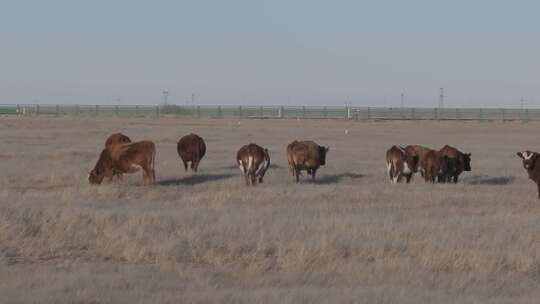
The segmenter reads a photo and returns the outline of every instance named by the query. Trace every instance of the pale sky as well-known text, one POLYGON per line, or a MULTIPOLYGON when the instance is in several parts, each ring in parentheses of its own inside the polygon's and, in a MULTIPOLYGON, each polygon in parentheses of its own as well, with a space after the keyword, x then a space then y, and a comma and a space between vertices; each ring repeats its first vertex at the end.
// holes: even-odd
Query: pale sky
POLYGON ((169 103, 185 104, 195 92, 196 104, 207 105, 343 105, 346 100, 357 106, 399 106, 401 93, 405 94, 405 106, 436 106, 440 87, 445 87, 445 106, 519 107, 521 96, 528 107, 540 107, 540 1, 461 0, 447 1, 320 1, 316 0, 212 1, 101 1, 54 1, 0 0, 0 103, 45 103, 154 104, 163 102, 162 89, 169 89, 169 103))

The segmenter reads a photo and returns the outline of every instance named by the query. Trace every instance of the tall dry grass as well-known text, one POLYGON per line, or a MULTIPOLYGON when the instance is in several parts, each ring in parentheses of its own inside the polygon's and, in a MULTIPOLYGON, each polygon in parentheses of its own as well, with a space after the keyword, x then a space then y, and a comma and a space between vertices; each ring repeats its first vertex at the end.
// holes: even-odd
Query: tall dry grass
POLYGON ((539 295, 540 267, 540 203, 536 198, 535 185, 529 181, 515 152, 524 148, 540 150, 534 143, 536 124, 415 122, 363 123, 338 121, 182 120, 108 119, 92 120, 26 118, 0 120, 0 135, 4 143, 0 152, 0 293, 5 303, 176 303, 180 302, 305 303, 536 303, 539 295), (410 144, 438 147, 449 143, 473 154, 473 172, 465 174, 458 185, 429 185, 416 178, 411 185, 390 185, 385 175, 384 152, 391 144, 410 144), (135 140, 152 139, 157 145, 156 167, 158 186, 140 187, 141 174, 128 175, 122 182, 93 187, 87 184, 86 175, 96 160, 107 134, 119 131, 135 140), (288 177, 284 148, 291 140, 310 139, 331 146, 327 166, 321 169, 318 181, 295 184, 288 177), (236 149, 250 141, 269 148, 273 165, 261 186, 246 188, 234 161, 236 149), (178 137, 193 131, 205 137, 209 153, 201 164, 199 174, 184 173, 175 148, 178 137))

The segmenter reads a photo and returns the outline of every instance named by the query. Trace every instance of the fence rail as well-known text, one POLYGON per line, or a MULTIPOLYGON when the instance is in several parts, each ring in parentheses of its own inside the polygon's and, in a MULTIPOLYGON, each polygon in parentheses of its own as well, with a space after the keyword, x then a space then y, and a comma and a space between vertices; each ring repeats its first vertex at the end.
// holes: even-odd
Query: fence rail
POLYGON ((12 104, 10 105, 0 105, 0 115, 39 116, 109 116, 132 117, 157 117, 200 118, 238 118, 281 119, 324 119, 375 120, 476 120, 481 121, 486 120, 509 121, 540 121, 540 109, 479 108, 394 108, 372 107, 344 107, 260 106, 188 106, 166 105, 153 106, 149 105, 60 105, 28 104, 12 104))

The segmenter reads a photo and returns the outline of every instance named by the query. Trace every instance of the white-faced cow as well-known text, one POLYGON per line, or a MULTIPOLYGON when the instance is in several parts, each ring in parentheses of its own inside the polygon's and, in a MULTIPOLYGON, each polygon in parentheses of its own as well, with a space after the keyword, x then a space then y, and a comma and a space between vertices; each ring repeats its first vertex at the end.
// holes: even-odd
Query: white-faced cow
POLYGON ((529 178, 537 184, 538 193, 538 197, 540 200, 540 163, 536 163, 539 161, 540 154, 536 152, 527 151, 521 152, 517 152, 517 156, 522 159, 523 167, 527 171, 529 178))
POLYGON ((143 173, 143 181, 148 184, 153 184, 155 181, 154 161, 156 152, 154 143, 150 141, 141 141, 132 143, 112 146, 111 149, 103 149, 97 162, 94 168, 89 175, 89 182, 92 184, 101 184, 104 178, 106 178, 111 181, 114 173, 133 173, 142 169, 143 173))
POLYGON ((386 153, 386 160, 387 172, 389 176, 391 182, 395 184, 401 181, 403 176, 406 178, 406 182, 409 183, 411 179, 413 172, 413 168, 417 168, 418 156, 407 152, 404 147, 400 147, 393 145, 386 153))
POLYGON ((251 185, 256 186, 257 181, 262 184, 265 173, 270 165, 270 159, 269 155, 268 150, 261 147, 253 143, 251 143, 242 147, 241 147, 237 153, 237 162, 241 171, 241 172, 245 179, 247 185, 251 185))
POLYGON ((302 170, 306 170, 309 175, 315 180, 316 172, 320 166, 324 166, 326 163, 326 156, 330 148, 321 146, 312 141, 297 141, 295 140, 287 146, 286 150, 290 174, 295 177, 296 182, 299 182, 299 176, 302 170))

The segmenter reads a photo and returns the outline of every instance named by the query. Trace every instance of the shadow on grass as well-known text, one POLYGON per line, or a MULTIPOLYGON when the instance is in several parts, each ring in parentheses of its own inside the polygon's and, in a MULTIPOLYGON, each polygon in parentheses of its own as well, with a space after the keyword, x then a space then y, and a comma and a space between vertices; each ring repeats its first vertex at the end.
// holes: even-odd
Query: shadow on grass
POLYGON ((158 181, 157 184, 162 186, 185 185, 194 185, 203 183, 208 182, 217 181, 227 179, 237 175, 233 174, 206 174, 198 175, 194 174, 189 176, 181 178, 169 179, 158 181))
POLYGON ((316 184, 334 184, 339 182, 343 180, 344 179, 349 179, 353 180, 362 178, 367 176, 363 174, 359 174, 347 172, 345 173, 330 175, 323 175, 319 177, 317 177, 314 181, 308 176, 302 181, 304 182, 316 184))
POLYGON ((511 176, 502 176, 490 177, 486 175, 474 175, 476 176, 467 177, 463 179, 463 182, 467 184, 476 185, 505 185, 513 183, 515 179, 515 177, 511 176))
MULTIPOLYGON (((239 168, 239 166, 237 165, 229 165, 231 166, 227 166, 216 168, 218 170, 238 170, 239 168)), ((270 163, 270 169, 278 169, 283 167, 275 164, 270 163)))

